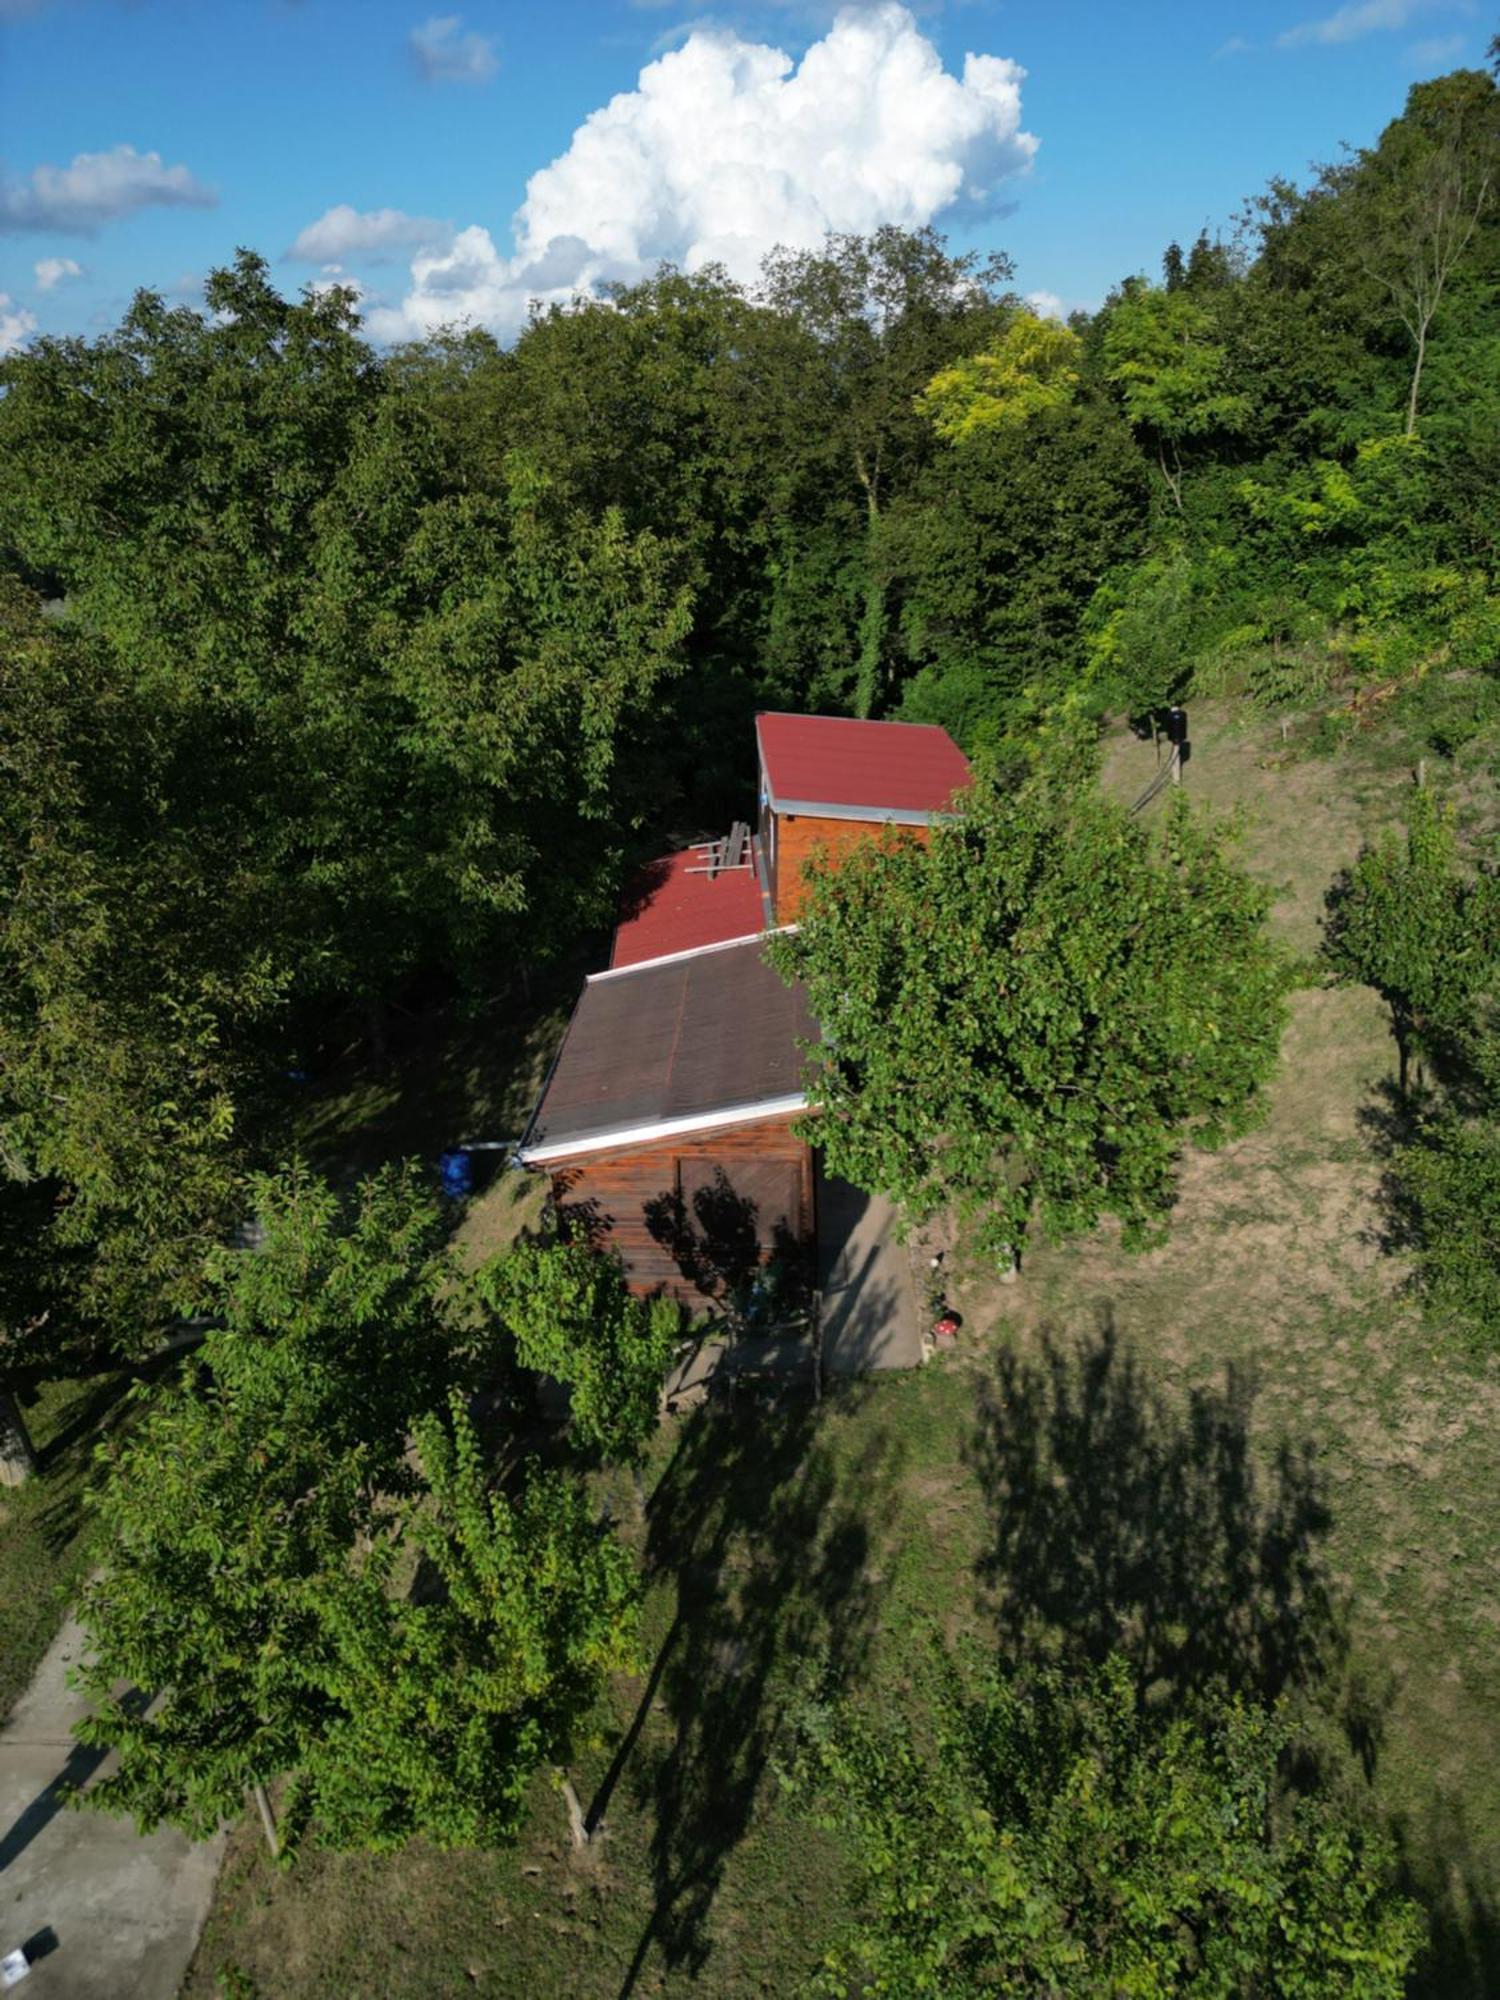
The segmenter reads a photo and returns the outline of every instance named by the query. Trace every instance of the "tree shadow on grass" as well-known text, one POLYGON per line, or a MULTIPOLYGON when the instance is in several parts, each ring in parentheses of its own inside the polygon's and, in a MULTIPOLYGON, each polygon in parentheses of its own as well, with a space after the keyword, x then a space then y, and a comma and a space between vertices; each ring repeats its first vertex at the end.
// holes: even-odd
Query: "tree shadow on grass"
POLYGON ((1400 1858, 1403 1890, 1424 1904, 1430 1923, 1430 1940, 1410 1983, 1411 2000, 1489 2000, 1500 1991, 1500 1899, 1496 1895, 1492 1874, 1475 1852, 1461 1808, 1451 1801, 1439 1801, 1420 1828, 1399 1821, 1393 1829, 1400 1858))
POLYGON ((678 1611, 647 1688, 671 1718, 675 1739, 642 1774, 639 1801, 654 1821, 650 1852, 655 1905, 621 1985, 621 2000, 632 1994, 653 1951, 671 1968, 699 1972, 712 1952, 711 1913, 728 1864, 752 1822, 781 1734, 799 1667, 815 1654, 843 1685, 856 1677, 873 1633, 880 1588, 871 1568, 890 1517, 896 1467, 889 1446, 877 1439, 857 1462, 841 1466, 819 1430, 819 1409, 797 1397, 779 1406, 705 1404, 685 1422, 674 1457, 650 1499, 647 1568, 675 1578, 678 1611))
MULTIPOLYGON (((1322 1549, 1332 1521, 1311 1447, 1281 1444, 1267 1473, 1258 1468, 1249 1440, 1254 1388, 1244 1372, 1230 1368, 1223 1390, 1197 1389, 1180 1411, 1158 1394, 1107 1318, 1095 1334, 1071 1345, 1045 1336, 1038 1361, 1003 1352, 985 1393, 971 1455, 990 1513, 989 1544, 978 1565, 985 1603, 1009 1655, 1101 1659, 1118 1651, 1132 1663, 1141 1700, 1155 1690, 1176 1695, 1215 1681, 1268 1698, 1318 1677, 1345 1656, 1342 1623, 1333 1606, 1322 1549)), ((1363 1714, 1359 1728, 1378 1737, 1379 1718, 1363 1714)))

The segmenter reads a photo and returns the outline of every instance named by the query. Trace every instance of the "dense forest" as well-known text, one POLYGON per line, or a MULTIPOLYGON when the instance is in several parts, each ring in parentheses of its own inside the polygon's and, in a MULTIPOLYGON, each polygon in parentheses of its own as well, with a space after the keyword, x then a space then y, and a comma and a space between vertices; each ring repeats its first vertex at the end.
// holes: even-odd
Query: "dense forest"
MULTIPOLYGON (((680 271, 536 315, 509 349, 472 330, 381 353, 362 338, 355 295, 333 285, 288 301, 251 250, 209 279, 200 311, 142 292, 117 330, 95 340, 39 338, 0 370, 0 1390, 151 1355, 186 1314, 208 1319, 207 1367, 152 1403, 104 1517, 126 1555, 93 1602, 105 1647, 98 1738, 140 1753, 112 1786, 132 1811, 209 1830, 253 1783, 295 1769, 280 1837, 390 1848, 417 1831, 457 1844, 510 1836, 532 1771, 565 1756, 603 1675, 629 1662, 627 1565, 594 1535, 578 1467, 639 1466, 670 1331, 558 1246, 533 1266, 500 1259, 466 1312, 435 1204, 405 1169, 365 1182, 351 1211, 294 1160, 303 1098, 351 1044, 378 1070, 397 1014, 441 1018, 572 975, 640 858, 742 813, 753 787, 751 715, 763 707, 942 723, 991 777, 995 838, 1048 852, 1051 823, 1024 805, 1103 720, 1212 697, 1256 714, 1317 710, 1320 749, 1395 713, 1434 772, 1500 714, 1500 90, 1467 69, 1419 85, 1376 143, 1252 198, 1231 229, 1164 248, 1159 275, 1127 274, 1096 312, 1042 320, 1015 295, 1008 259, 955 253, 935 230, 885 230, 768 257, 757 285, 680 271), (486 1493, 466 1404, 496 1365, 489 1313, 534 1422, 541 1378, 575 1373, 572 1469, 515 1469, 511 1516, 486 1493), (482 1606, 544 1570, 588 1604, 567 1630, 517 1598, 513 1631, 548 1632, 522 1690, 482 1606), (110 1672, 176 1686, 193 1658, 216 1660, 168 1746, 110 1700, 110 1672), (203 1619, 168 1634, 156 1616, 198 1506, 203 1619), (473 1700, 424 1736, 423 1658, 465 1658, 473 1700), (216 1566, 246 1519, 291 1524, 231 1591, 216 1566), (448 1585, 444 1613, 390 1597, 416 1552, 448 1585), (252 1597, 281 1664, 247 1669, 240 1640, 252 1597), (252 1213, 269 1236, 253 1264, 224 1249, 252 1213), (500 1715, 512 1761, 487 1756, 500 1715), (205 1744, 227 1711, 241 1734, 205 1744)), ((1223 1962, 1159 1990, 1400 1991, 1421 1927, 1343 1821, 1308 1802, 1251 1856, 1224 1829, 1269 1807, 1289 1739, 1233 1689, 1184 1704, 1159 1764, 1115 1663, 1074 1689, 1037 1681, 1059 1720, 1045 1743, 1004 1672, 957 1678, 947 1710, 955 1789, 931 1796, 917 1756, 813 1705, 792 1787, 832 1775, 877 1879, 916 1827, 961 1869, 1031 1871, 1051 1901, 1013 1890, 1015 1976, 1073 1979, 1075 1915, 1096 1893, 1064 1748, 1112 1743, 1124 1811, 1165 1839, 1147 1788, 1180 1761, 1186 1832, 1141 1878, 1234 1870, 1321 1914, 1352 1956, 1266 1933, 1255 1884, 1221 1926, 1223 1962), (993 1839, 1007 1811, 1029 1826, 1029 1859, 993 1839)), ((1500 953, 1500 889, 1458 853, 1449 816, 1424 792, 1404 838, 1372 848, 1334 891, 1319 965, 1228 959, 1242 1034, 1202 1090, 1206 1119, 1273 1066, 1280 996, 1294 978, 1364 981, 1391 1009, 1409 1110, 1391 1184, 1421 1281, 1482 1349, 1500 1340, 1500 1061, 1486 1005, 1500 953)), ((981 1987, 995 1940, 934 1894, 928 1929, 897 1909, 828 1963, 828 1990, 913 1991, 957 1950, 981 1987)), ((1170 1207, 1169 1149, 1141 1147, 1128 1208, 1067 1186, 1046 1196, 1077 1230, 1170 1207)), ((1263 913, 1185 824, 1178 847, 1227 938, 1263 913)), ((1094 1918, 1123 1977, 1152 1956, 1105 1898, 1094 1918)), ((883 1111, 846 1121, 846 1156, 880 1181, 883 1111)), ((1117 836, 1098 816, 1068 884, 1079 911, 1117 836)), ((931 886, 887 854, 879 894, 918 911, 931 886)), ((925 1131, 887 1191, 929 1195, 925 1131)), ((816 953, 798 971, 837 995, 852 975, 816 953)), ((988 1153, 979 1205, 1016 1204, 988 1153)), ((1089 1135, 1119 1185, 1125 1146, 1089 1135)), ((989 1149, 995 1101, 963 1114, 989 1149)))

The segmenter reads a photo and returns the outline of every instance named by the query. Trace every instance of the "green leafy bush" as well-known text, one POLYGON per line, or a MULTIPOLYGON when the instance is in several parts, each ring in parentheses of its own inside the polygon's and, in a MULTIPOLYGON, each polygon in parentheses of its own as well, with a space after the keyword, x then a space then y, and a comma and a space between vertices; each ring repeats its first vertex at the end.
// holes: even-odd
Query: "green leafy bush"
POLYGON ((1470 1119, 1452 1112, 1426 1122, 1416 1141, 1398 1150, 1391 1175, 1404 1239, 1414 1257, 1419 1285, 1431 1304, 1461 1325, 1476 1348, 1486 1352, 1500 1351, 1500 1119, 1493 1114, 1470 1119))
POLYGON ((1286 1785, 1296 1739, 1287 1712, 1206 1693, 1161 1716, 1139 1706, 1130 1668, 1116 1656, 1099 1667, 1022 1675, 937 1653, 931 1673, 940 1707, 932 1742, 902 1724, 882 1725, 847 1706, 813 1707, 803 1721, 808 1750, 799 1777, 819 1792, 828 1822, 852 1837, 861 1866, 859 1916, 823 1963, 818 1991, 960 2000, 995 1995, 1065 1994, 1087 2000, 1134 1994, 1205 2000, 1260 1993, 1290 2000, 1399 2000, 1426 1929, 1417 1907, 1397 1890, 1391 1847, 1330 1795, 1286 1785))
POLYGON ((630 1294, 619 1261, 579 1241, 547 1244, 524 1243, 486 1264, 476 1276, 478 1291, 513 1336, 520 1365, 568 1385, 573 1437, 587 1449, 610 1459, 635 1458, 656 1424, 662 1385, 673 1347, 681 1332, 681 1310, 670 1298, 637 1299, 630 1294))

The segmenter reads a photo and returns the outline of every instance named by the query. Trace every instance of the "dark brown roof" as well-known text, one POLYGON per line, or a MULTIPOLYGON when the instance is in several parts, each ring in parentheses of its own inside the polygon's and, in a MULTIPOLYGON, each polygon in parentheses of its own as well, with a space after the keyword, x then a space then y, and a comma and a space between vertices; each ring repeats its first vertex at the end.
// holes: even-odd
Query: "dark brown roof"
POLYGON ((797 1038, 816 1034, 803 991, 786 985, 764 960, 760 938, 750 942, 594 978, 584 988, 525 1142, 524 1153, 588 1142, 617 1131, 630 1132, 670 1121, 736 1110, 799 1093, 804 1062, 797 1038))

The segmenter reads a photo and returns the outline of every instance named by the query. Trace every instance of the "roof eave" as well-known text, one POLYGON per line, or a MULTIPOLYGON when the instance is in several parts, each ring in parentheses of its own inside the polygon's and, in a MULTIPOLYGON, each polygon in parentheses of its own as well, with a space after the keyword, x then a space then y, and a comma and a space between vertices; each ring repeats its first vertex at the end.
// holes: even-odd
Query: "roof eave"
POLYGON ((519 1158, 525 1166, 553 1165, 593 1154, 775 1118, 793 1116, 809 1108, 806 1093, 798 1092, 669 1119, 645 1121, 555 1142, 520 1148, 519 1158))
POLYGON ((585 985, 591 985, 628 976, 635 973, 738 948, 776 936, 792 933, 798 928, 796 923, 768 928, 731 938, 685 948, 632 962, 622 966, 612 966, 586 976, 585 985))
POLYGON ((949 809, 911 809, 821 801, 779 799, 768 787, 768 798, 773 810, 780 814, 838 820, 853 820, 875 824, 923 826, 953 819, 956 815, 949 809))

